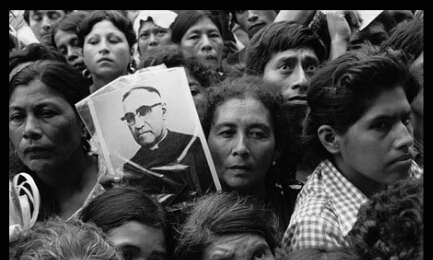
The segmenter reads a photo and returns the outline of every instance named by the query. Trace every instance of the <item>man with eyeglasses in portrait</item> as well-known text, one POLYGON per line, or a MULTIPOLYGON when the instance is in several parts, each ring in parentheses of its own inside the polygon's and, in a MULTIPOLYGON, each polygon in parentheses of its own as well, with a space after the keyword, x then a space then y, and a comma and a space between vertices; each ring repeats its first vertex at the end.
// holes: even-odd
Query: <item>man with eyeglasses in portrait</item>
POLYGON ((185 202, 207 191, 203 189, 213 182, 206 176, 211 176, 200 139, 196 136, 173 131, 166 127, 167 104, 163 102, 160 92, 155 88, 148 86, 133 87, 123 95, 123 104, 124 116, 120 119, 126 123, 133 137, 141 147, 131 159, 123 165, 124 178, 129 186, 135 186, 152 195, 160 202, 169 207, 181 202, 185 202))

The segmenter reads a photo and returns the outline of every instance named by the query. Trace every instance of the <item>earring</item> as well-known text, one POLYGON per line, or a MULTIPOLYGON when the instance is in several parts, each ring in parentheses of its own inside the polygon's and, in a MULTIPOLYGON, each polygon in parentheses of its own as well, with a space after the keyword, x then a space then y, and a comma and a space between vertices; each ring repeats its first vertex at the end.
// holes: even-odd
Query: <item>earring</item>
POLYGON ((134 73, 136 68, 135 63, 133 59, 132 58, 128 64, 128 71, 131 75, 132 74, 134 73))
POLYGON ((85 78, 90 79, 91 78, 91 74, 89 70, 86 68, 82 71, 82 74, 85 78))

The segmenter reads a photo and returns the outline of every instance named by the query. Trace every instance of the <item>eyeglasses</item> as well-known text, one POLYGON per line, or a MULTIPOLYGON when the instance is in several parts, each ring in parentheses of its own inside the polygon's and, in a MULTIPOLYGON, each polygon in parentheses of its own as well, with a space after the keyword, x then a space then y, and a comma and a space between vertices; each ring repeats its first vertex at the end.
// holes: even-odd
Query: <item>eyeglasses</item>
POLYGON ((126 121, 126 122, 128 125, 132 125, 136 123, 135 118, 137 116, 141 118, 143 118, 150 114, 152 112, 152 108, 156 106, 161 105, 161 103, 156 103, 155 105, 149 106, 145 105, 141 106, 137 109, 135 114, 130 112, 125 114, 121 119, 123 121, 127 120, 126 121))

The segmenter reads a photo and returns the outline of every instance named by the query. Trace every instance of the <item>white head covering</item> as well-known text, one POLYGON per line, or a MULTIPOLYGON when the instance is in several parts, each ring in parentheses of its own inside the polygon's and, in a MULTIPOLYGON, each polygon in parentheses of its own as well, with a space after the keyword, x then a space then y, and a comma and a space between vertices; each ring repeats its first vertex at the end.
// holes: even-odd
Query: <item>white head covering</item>
POLYGON ((134 31, 135 31, 137 36, 141 25, 142 20, 143 21, 149 21, 150 17, 156 25, 165 29, 168 29, 173 22, 177 16, 177 13, 174 12, 169 10, 141 10, 139 14, 136 18, 133 25, 134 31))

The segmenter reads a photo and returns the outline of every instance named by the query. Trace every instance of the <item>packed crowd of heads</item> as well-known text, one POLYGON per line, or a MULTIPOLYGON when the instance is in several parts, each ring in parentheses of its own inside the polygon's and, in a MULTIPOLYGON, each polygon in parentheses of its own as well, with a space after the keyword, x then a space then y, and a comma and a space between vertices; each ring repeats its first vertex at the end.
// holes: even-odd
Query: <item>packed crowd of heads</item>
MULTIPOLYGON (((27 172, 35 182, 41 202, 37 221, 33 226, 20 229, 9 239, 9 259, 259 259, 276 260, 309 259, 424 259, 423 178, 424 161, 423 142, 423 56, 424 10, 79 10, 9 10, 9 180, 21 172, 27 172), (98 138, 93 127, 85 124, 77 109, 76 104, 120 77, 156 67, 183 68, 221 190, 207 192, 174 211, 140 186, 129 185, 122 175, 111 174, 98 147, 98 138)), ((132 111, 134 120, 125 117, 134 136, 135 120, 143 120, 153 109, 164 114, 166 108, 162 101, 159 109, 144 105, 132 111)), ((180 134, 166 131, 148 149, 159 149, 169 132, 171 138, 181 138, 180 134)), ((11 201, 34 203, 26 197, 9 194, 11 201)), ((26 206, 24 210, 36 210, 26 206)))

